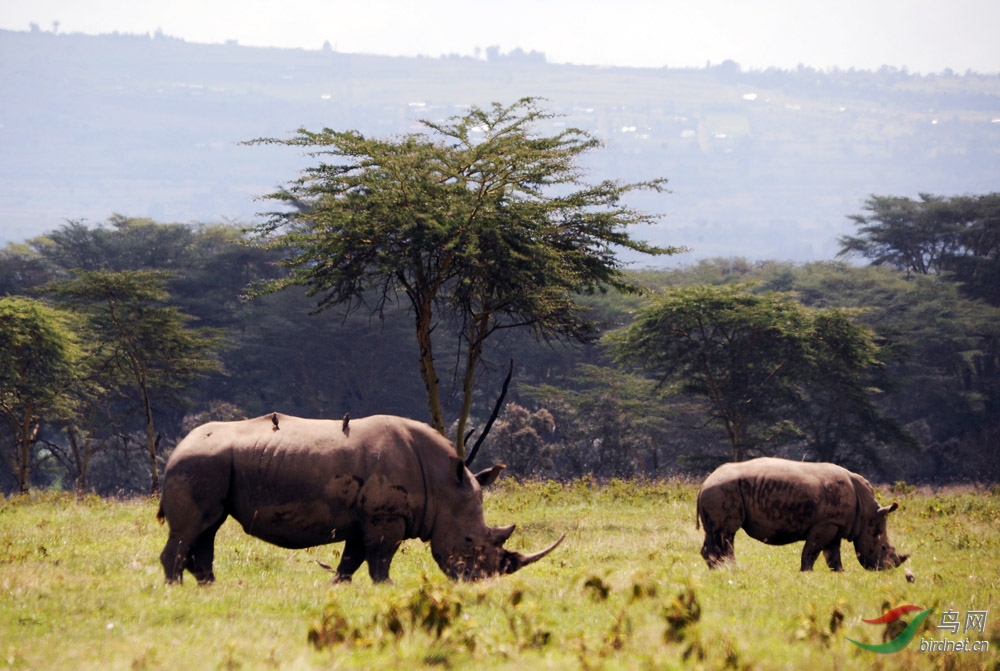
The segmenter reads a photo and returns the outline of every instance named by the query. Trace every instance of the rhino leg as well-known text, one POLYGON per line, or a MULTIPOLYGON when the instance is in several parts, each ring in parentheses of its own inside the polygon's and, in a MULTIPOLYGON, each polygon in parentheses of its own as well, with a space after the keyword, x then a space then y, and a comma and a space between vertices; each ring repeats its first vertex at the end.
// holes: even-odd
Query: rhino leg
POLYGON ((808 533, 801 557, 801 571, 811 571, 821 551, 825 552, 837 540, 837 546, 836 553, 839 558, 839 546, 838 529, 836 525, 826 524, 814 526, 808 533))
POLYGON ((365 551, 370 575, 373 582, 389 582, 389 569, 392 559, 405 537, 406 527, 406 520, 401 517, 381 518, 376 522, 366 526, 365 537, 365 551))
POLYGON ((168 540, 161 555, 167 583, 182 583, 183 570, 190 570, 200 584, 213 582, 214 541, 216 533, 228 515, 220 503, 203 512, 195 507, 182 507, 178 509, 167 507, 166 516, 170 529, 168 540))
POLYGON ((191 546, 188 568, 200 584, 207 584, 215 581, 213 569, 214 557, 214 542, 217 531, 225 520, 225 515, 213 525, 199 535, 191 546))
POLYGON ((160 556, 161 563, 164 569, 166 582, 170 584, 183 583, 183 574, 188 562, 191 547, 178 535, 171 532, 160 556))
POLYGON ((697 505, 697 514, 705 531, 705 539, 700 553, 712 570, 724 563, 735 560, 734 541, 736 532, 742 527, 746 516, 742 496, 738 487, 730 486, 705 486, 699 494, 697 505))
POLYGON ((345 544, 343 553, 334 578, 334 583, 350 583, 353 575, 364 562, 366 558, 366 552, 363 537, 359 535, 354 535, 347 538, 345 544))
POLYGON ((712 534, 706 533, 706 538, 702 548, 701 554, 706 561, 709 567, 713 569, 727 562, 735 560, 734 543, 735 534, 722 531, 718 531, 712 534))
POLYGON ((828 544, 823 550, 824 557, 829 568, 832 571, 840 572, 844 570, 842 565, 840 549, 841 543, 841 537, 838 535, 835 539, 828 544))
POLYGON ((735 559, 734 546, 735 531, 730 531, 716 524, 706 516, 702 520, 705 531, 705 539, 701 550, 701 554, 710 569, 714 569, 724 563, 735 559))
POLYGON ((171 583, 182 583, 184 569, 189 570, 200 584, 212 583, 215 579, 213 570, 215 534, 221 524, 221 522, 200 536, 193 543, 189 542, 181 536, 171 533, 160 557, 165 572, 166 582, 171 583))

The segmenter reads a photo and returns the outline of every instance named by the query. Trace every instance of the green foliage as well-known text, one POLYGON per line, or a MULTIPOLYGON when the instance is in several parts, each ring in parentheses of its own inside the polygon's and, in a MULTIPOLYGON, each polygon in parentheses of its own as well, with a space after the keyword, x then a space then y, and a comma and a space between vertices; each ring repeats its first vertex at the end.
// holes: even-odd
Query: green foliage
POLYGON ((807 433, 811 446, 822 456, 831 456, 839 444, 857 436, 843 433, 844 416, 857 418, 858 433, 871 431, 872 424, 880 418, 865 394, 866 373, 876 362, 877 349, 871 330, 853 323, 847 311, 835 309, 810 309, 800 304, 791 294, 753 293, 749 285, 687 285, 666 291, 636 316, 632 325, 608 338, 619 361, 654 375, 661 385, 677 383, 681 392, 706 399, 709 420, 723 424, 736 460, 740 460, 789 434, 807 433))
POLYGON ((667 626, 664 632, 664 641, 669 644, 683 644, 681 659, 687 661, 693 657, 700 661, 704 660, 706 655, 706 646, 699 635, 697 625, 701 619, 702 610, 693 587, 689 585, 664 607, 662 613, 667 626))
POLYGON ((918 390, 916 402, 905 407, 926 436, 925 443, 936 444, 938 471, 968 468, 971 460, 978 472, 996 470, 986 463, 954 454, 956 444, 972 441, 982 444, 981 454, 995 453, 1000 421, 1000 294, 1000 193, 975 196, 939 197, 921 193, 919 200, 872 195, 864 207, 869 214, 851 216, 859 228, 858 235, 841 238, 842 254, 857 254, 869 259, 874 265, 890 265, 916 277, 912 292, 923 294, 906 320, 912 331, 898 333, 899 344, 913 349, 905 364, 897 367, 897 379, 904 378, 918 390), (949 440, 930 427, 948 428, 949 440), (924 276, 946 277, 947 283, 929 281, 924 276), (954 438, 956 430, 968 437, 964 440, 954 438))
POLYGON ((841 237, 841 255, 860 255, 870 260, 873 265, 889 265, 905 272, 921 275, 948 275, 960 284, 963 292, 973 298, 980 298, 1000 308, 1000 192, 982 195, 943 197, 920 193, 919 201, 904 197, 870 196, 863 208, 871 214, 850 216, 859 228, 858 235, 841 237))
MULTIPOLYGON (((973 196, 938 197, 921 193, 919 201, 899 197, 871 196, 864 208, 871 214, 851 216, 859 228, 859 235, 841 238, 842 254, 860 254, 876 265, 887 264, 917 277, 914 290, 933 297, 921 299, 915 309, 923 313, 913 320, 914 330, 934 332, 915 339, 924 351, 912 357, 910 369, 937 378, 932 386, 920 385, 924 418, 943 412, 923 425, 932 441, 940 445, 938 470, 953 470, 956 466, 950 456, 954 443, 980 443, 979 454, 995 454, 997 437, 1000 433, 1000 328, 1000 216, 1000 193, 973 196), (930 427, 948 426, 951 439, 942 440, 930 427), (958 423, 963 426, 961 439, 955 435, 958 423), (926 281, 928 277, 944 278, 948 282, 926 281)), ((994 472, 995 457, 985 463, 974 457, 977 471, 994 472)))
POLYGON ((28 491, 33 464, 36 458, 35 447, 42 424, 69 416, 73 411, 70 391, 80 375, 79 362, 83 354, 72 328, 72 316, 38 301, 22 297, 1 297, 0 302, 0 417, 11 446, 12 462, 15 468, 18 491, 28 491))
POLYGON ((865 203, 864 208, 871 215, 853 215, 849 218, 859 226, 859 236, 844 236, 841 240, 841 254, 856 254, 867 258, 875 265, 889 265, 905 272, 925 275, 941 273, 948 258, 958 245, 956 224, 961 225, 965 221, 954 221, 949 202, 922 193, 918 202, 906 197, 871 196, 865 203))
POLYGON ((0 384, 3 390, 3 408, 11 409, 16 405, 33 405, 50 410, 58 406, 61 396, 74 374, 73 365, 82 354, 71 326, 72 316, 34 299, 22 297, 2 297, 0 301, 0 384))
POLYGON ((448 589, 433 585, 425 581, 420 590, 413 595, 407 606, 411 619, 411 623, 440 640, 444 632, 452 627, 453 623, 462 615, 462 602, 452 593, 448 589))
POLYGON ((34 299, 22 297, 2 297, 0 302, 0 373, 5 399, 20 399, 24 402, 34 398, 39 406, 54 406, 73 373, 71 366, 81 354, 77 341, 71 329, 72 316, 34 299))
POLYGON ((882 387, 887 393, 882 405, 917 437, 925 450, 928 469, 919 474, 905 474, 909 478, 963 471, 975 478, 995 478, 992 455, 1000 409, 1000 308, 964 298, 958 284, 919 274, 908 279, 901 273, 873 267, 843 271, 840 267, 821 264, 806 267, 800 281, 803 298, 809 302, 838 300, 841 304, 866 307, 860 318, 876 330, 882 344, 882 387))
POLYGON ((320 621, 308 629, 307 641, 316 648, 320 650, 333 646, 348 643, 356 645, 363 640, 360 630, 351 627, 347 617, 343 614, 342 610, 335 602, 331 602, 325 608, 320 621))
POLYGON ((422 122, 432 135, 414 134, 387 140, 367 138, 356 132, 301 130, 292 140, 260 139, 256 143, 311 147, 321 164, 306 170, 296 183, 268 197, 291 208, 274 214, 255 230, 262 241, 289 250, 291 275, 270 285, 272 290, 293 284, 305 285, 318 299, 317 308, 343 307, 346 313, 366 305, 380 315, 402 295, 414 317, 421 375, 426 388, 432 426, 445 433, 433 334, 436 317, 445 317, 460 346, 462 400, 454 442, 462 456, 476 378, 487 338, 499 330, 526 326, 542 339, 592 340, 597 331, 572 294, 611 287, 633 289, 616 254, 621 247, 650 254, 671 254, 677 249, 655 247, 633 239, 628 229, 656 219, 621 204, 622 197, 635 190, 663 191, 663 180, 632 184, 606 181, 596 185, 582 184, 579 159, 600 143, 584 131, 570 128, 549 137, 537 134, 538 125, 552 117, 528 97, 508 106, 473 107, 469 113, 442 123, 422 122))
MULTIPOLYGON (((1000 308, 971 298, 975 277, 952 265, 937 275, 908 274, 885 265, 861 267, 835 261, 805 264, 716 259, 673 270, 627 271, 622 277, 654 294, 684 287, 750 284, 752 297, 777 292, 831 317, 818 331, 833 331, 848 353, 864 344, 848 337, 858 323, 874 331, 877 362, 855 378, 839 368, 837 347, 813 353, 819 377, 793 387, 796 413, 787 405, 775 419, 754 415, 753 440, 795 458, 834 460, 877 480, 913 482, 996 481, 1000 476, 996 454, 1000 423, 1000 308)), ((308 317, 317 305, 302 286, 248 301, 244 297, 253 283, 287 276, 276 263, 285 252, 247 245, 239 227, 167 224, 116 216, 97 226, 71 221, 47 235, 0 250, 0 295, 25 296, 49 281, 74 279, 78 268, 108 273, 163 272, 164 299, 153 303, 197 318, 184 325, 222 329, 228 346, 217 353, 221 368, 157 391, 151 407, 163 455, 199 418, 255 416, 276 410, 314 417, 360 416, 383 412, 427 419, 424 383, 412 364, 422 354, 413 336, 414 318, 402 306, 387 304, 381 316, 362 309, 345 316, 330 310, 308 317)), ((469 420, 471 429, 491 410, 508 359, 517 363, 509 398, 514 402, 479 458, 507 462, 511 474, 582 481, 621 477, 661 477, 679 472, 702 473, 733 451, 722 424, 707 424, 712 412, 704 398, 685 392, 682 378, 661 385, 610 364, 602 345, 536 340, 529 327, 493 330, 475 381, 469 420)), ((70 412, 48 413, 29 452, 33 483, 113 494, 147 490, 149 469, 147 419, 141 406, 118 393, 122 379, 107 374, 108 350, 76 320, 65 326, 77 339, 80 356, 73 381, 57 401, 70 412)), ((445 353, 459 376, 441 383, 442 412, 459 417, 466 398, 461 353, 469 334, 443 301, 435 308, 434 353, 445 353)), ((572 296, 583 312, 579 316, 603 330, 625 325, 650 304, 649 295, 613 291, 572 296)), ((981 210, 969 214, 967 231, 979 231, 979 249, 989 249, 989 198, 974 197, 981 210)), ((0 489, 15 491, 19 474, 10 459, 0 459, 0 489)), ((368 306, 377 306, 378 290, 364 294, 368 306)), ((979 251, 959 258, 979 264, 979 251)))
POLYGON ((592 576, 583 583, 584 589, 594 601, 606 601, 612 589, 598 576, 592 576))
POLYGON ((158 441, 153 412, 153 395, 174 393, 183 388, 193 379, 220 368, 214 352, 222 345, 220 333, 211 329, 189 327, 187 323, 190 318, 168 302, 169 296, 165 288, 166 276, 161 272, 147 270, 114 272, 105 270, 79 271, 74 278, 48 284, 46 290, 84 317, 83 336, 92 342, 93 369, 103 387, 119 390, 131 389, 144 416, 153 495, 159 492, 159 478, 157 461, 158 441))
POLYGON ((669 642, 681 642, 687 638, 689 628, 700 620, 702 611, 693 588, 689 586, 664 607, 663 614, 667 627, 664 638, 669 642))
POLYGON ((845 616, 842 609, 843 603, 838 604, 832 609, 828 620, 824 621, 821 615, 817 614, 815 603, 809 602, 807 611, 801 616, 800 625, 793 637, 795 641, 808 641, 829 646, 832 641, 836 640, 837 634, 843 627, 845 616))
POLYGON ((95 271, 99 270, 126 271, 152 270, 175 271, 189 265, 184 253, 193 242, 198 229, 184 224, 162 224, 146 218, 134 218, 116 214, 111 216, 104 226, 92 227, 79 220, 70 221, 64 226, 49 234, 35 246, 50 267, 63 270, 95 271))

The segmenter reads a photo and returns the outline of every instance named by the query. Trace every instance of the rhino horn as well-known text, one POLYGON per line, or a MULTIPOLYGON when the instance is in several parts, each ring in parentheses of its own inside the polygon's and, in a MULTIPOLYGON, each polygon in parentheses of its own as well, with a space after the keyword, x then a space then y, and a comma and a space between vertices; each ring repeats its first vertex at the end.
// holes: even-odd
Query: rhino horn
POLYGON ((501 572, 505 574, 512 573, 543 558, 557 548, 565 538, 565 533, 550 547, 540 552, 528 555, 524 555, 516 552, 508 552, 502 567, 501 572))
POLYGON ((511 525, 506 527, 499 527, 492 530, 496 541, 499 545, 503 545, 511 536, 516 529, 516 525, 511 525))

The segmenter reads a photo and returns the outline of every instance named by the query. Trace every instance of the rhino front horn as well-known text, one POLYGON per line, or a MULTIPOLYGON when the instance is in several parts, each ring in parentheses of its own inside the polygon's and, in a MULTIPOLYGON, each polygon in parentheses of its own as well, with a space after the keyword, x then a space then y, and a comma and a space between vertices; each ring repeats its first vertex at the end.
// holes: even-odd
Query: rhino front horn
POLYGON ((545 557, 559 546, 565 538, 565 533, 550 547, 540 552, 528 555, 512 552, 508 552, 502 567, 501 572, 505 574, 510 574, 545 557))

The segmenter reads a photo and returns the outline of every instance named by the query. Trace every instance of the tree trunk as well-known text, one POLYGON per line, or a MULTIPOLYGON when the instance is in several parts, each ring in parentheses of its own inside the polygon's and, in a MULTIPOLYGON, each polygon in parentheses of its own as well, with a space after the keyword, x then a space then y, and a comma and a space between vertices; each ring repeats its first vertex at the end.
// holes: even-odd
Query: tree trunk
POLYGON ((483 345, 489 323, 489 316, 478 316, 469 328, 467 354, 463 382, 463 400, 454 443, 458 457, 464 460, 466 455, 465 442, 466 429, 471 411, 472 399, 474 388, 475 373, 482 355, 483 345))
POLYGON ((430 302, 426 301, 422 304, 414 303, 416 315, 416 335, 418 343, 420 360, 420 372, 425 384, 432 426, 443 435, 447 435, 440 398, 440 387, 435 368, 431 338, 431 324, 432 312, 430 302))
POLYGON ((158 442, 156 439, 154 421, 151 406, 151 401, 147 390, 145 384, 140 384, 140 389, 142 396, 145 414, 145 425, 147 445, 147 450, 149 459, 151 478, 151 495, 155 496, 159 494, 160 486, 160 481, 158 472, 157 453, 158 442))
POLYGON ((69 426, 66 431, 70 446, 73 464, 77 472, 75 480, 75 490, 77 500, 81 500, 85 495, 87 483, 87 474, 89 469, 91 437, 89 433, 83 445, 81 443, 79 435, 73 426, 69 426))
POLYGON ((32 449, 39 431, 39 425, 34 422, 33 414, 29 406, 25 412, 21 427, 17 452, 17 476, 19 493, 24 494, 29 493, 31 471, 32 449))
POLYGON ((733 450, 733 460, 737 462, 741 462, 746 460, 747 454, 745 436, 745 429, 743 423, 728 417, 725 421, 726 432, 730 440, 733 450))

